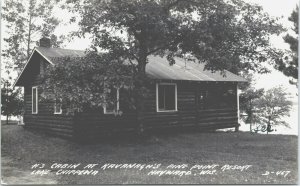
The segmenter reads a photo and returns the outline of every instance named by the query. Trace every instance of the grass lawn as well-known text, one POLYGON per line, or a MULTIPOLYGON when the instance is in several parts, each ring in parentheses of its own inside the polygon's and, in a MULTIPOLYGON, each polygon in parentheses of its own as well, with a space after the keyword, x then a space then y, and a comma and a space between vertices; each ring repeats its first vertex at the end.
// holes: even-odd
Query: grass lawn
POLYGON ((17 125, 18 123, 18 121, 14 120, 8 120, 8 124, 6 120, 1 120, 1 124, 4 125, 17 125))
POLYGON ((298 176, 297 159, 297 136, 279 135, 269 135, 253 134, 242 132, 190 133, 171 135, 161 135, 144 139, 113 141, 115 142, 101 142, 93 144, 78 144, 62 139, 26 130, 22 126, 8 125, 2 125, 2 182, 12 184, 18 183, 41 184, 134 184, 296 184, 298 176), (208 165, 217 164, 216 171, 213 175, 200 175, 201 170, 193 169, 191 175, 148 175, 152 169, 144 169, 140 170, 133 168, 124 169, 118 168, 113 168, 104 170, 100 168, 106 163, 117 163, 122 164, 127 163, 156 164, 162 164, 157 170, 173 170, 167 165, 174 164, 178 165, 187 164, 185 168, 179 169, 175 169, 188 172, 193 165, 208 165), (80 167, 87 164, 99 164, 92 169, 98 171, 97 175, 56 175, 57 169, 53 170, 48 174, 43 176, 30 174, 33 170, 31 166, 37 163, 44 163, 46 168, 50 168, 55 163, 81 163, 80 167), (222 171, 221 167, 227 164, 230 165, 252 165, 246 170, 230 170, 222 171), (277 171, 291 171, 286 176, 282 175, 276 175, 277 171), (269 174, 265 172, 269 170, 269 174))

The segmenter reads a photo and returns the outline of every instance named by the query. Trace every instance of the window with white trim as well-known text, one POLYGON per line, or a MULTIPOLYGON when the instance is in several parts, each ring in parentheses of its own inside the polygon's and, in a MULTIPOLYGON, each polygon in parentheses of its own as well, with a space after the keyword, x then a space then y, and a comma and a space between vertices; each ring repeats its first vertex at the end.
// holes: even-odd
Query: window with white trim
POLYGON ((112 92, 110 92, 108 96, 109 96, 107 103, 103 106, 104 114, 115 114, 116 111, 119 111, 119 89, 113 88, 109 90, 112 92))
POLYGON ((176 83, 157 83, 156 86, 156 104, 157 112, 164 112, 177 111, 177 87, 176 83))
POLYGON ((32 114, 37 114, 38 112, 38 88, 36 87, 32 87, 32 114))
POLYGON ((62 114, 62 103, 61 99, 56 99, 54 105, 54 114, 62 114))

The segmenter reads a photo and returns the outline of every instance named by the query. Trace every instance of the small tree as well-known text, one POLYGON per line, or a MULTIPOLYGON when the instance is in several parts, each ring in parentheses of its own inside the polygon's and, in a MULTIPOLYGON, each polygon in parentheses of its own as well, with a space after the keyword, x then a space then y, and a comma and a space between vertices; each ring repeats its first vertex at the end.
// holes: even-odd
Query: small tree
POLYGON ((256 108, 256 100, 260 98, 264 93, 264 89, 263 88, 259 89, 255 89, 253 86, 255 83, 253 79, 253 75, 251 74, 246 77, 245 77, 248 81, 248 82, 241 85, 240 88, 242 91, 242 92, 239 97, 240 103, 240 108, 241 114, 246 114, 246 117, 241 117, 244 121, 246 123, 250 124, 250 131, 252 131, 252 124, 258 121, 259 121, 255 114, 256 108))
POLYGON ((22 114, 23 112, 23 108, 24 102, 22 98, 20 97, 21 93, 21 89, 15 89, 13 88, 11 83, 7 80, 2 79, 1 95, 1 99, 2 105, 1 114, 6 116, 6 121, 8 125, 9 116, 17 116, 22 114))
POLYGON ((257 90, 252 87, 250 87, 244 91, 240 96, 240 110, 245 113, 246 113, 247 116, 244 119, 245 123, 251 124, 250 125, 250 131, 252 131, 252 124, 260 120, 256 117, 256 100, 257 100, 263 95, 264 91, 264 89, 259 89, 257 90))
MULTIPOLYGON (((289 124, 282 119, 285 116, 289 116, 289 114, 292 108, 292 102, 288 100, 288 95, 282 87, 276 87, 266 91, 266 92, 262 97, 256 100, 256 106, 258 110, 257 114, 256 112, 258 118, 259 118, 260 122, 266 124, 269 128, 272 126, 278 125, 282 125, 288 127, 289 127, 289 124)), ((269 131, 268 129, 267 132, 269 131)))

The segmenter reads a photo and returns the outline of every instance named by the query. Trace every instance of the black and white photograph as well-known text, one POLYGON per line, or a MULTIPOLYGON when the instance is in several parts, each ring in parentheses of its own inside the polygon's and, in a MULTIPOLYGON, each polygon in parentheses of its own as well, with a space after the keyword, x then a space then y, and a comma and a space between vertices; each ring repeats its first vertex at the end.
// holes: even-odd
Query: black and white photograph
POLYGON ((199 185, 248 184, 264 185, 287 184, 298 185, 298 48, 299 0, 2 0, 1 5, 1 178, 1 185, 46 185, 169 184, 199 185))

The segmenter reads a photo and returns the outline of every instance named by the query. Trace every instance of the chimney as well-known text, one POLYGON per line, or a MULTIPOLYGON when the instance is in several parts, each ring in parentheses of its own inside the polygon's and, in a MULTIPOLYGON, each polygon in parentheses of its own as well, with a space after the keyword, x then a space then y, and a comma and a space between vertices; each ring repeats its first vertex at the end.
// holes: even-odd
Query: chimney
POLYGON ((44 37, 40 39, 40 47, 45 47, 50 48, 51 46, 51 42, 49 38, 44 37))

